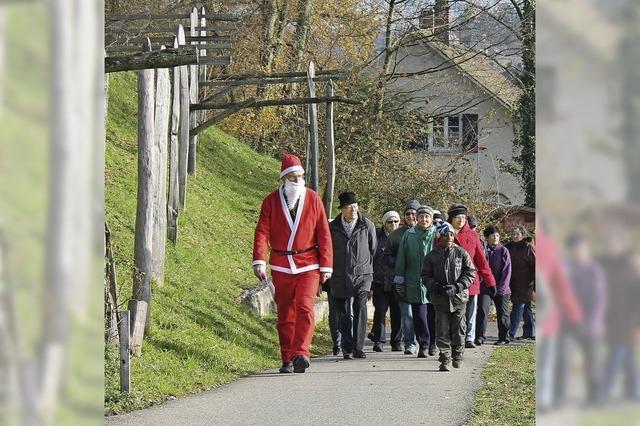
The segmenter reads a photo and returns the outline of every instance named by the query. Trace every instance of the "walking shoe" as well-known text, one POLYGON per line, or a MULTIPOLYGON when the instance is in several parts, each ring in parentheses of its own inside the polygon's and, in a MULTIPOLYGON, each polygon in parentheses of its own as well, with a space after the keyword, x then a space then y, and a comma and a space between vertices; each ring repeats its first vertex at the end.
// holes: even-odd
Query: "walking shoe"
POLYGON ((455 368, 461 368, 463 365, 463 360, 453 360, 452 365, 455 368))
POLYGON ((417 352, 417 348, 413 346, 412 347, 406 348, 405 347, 404 354, 407 355, 415 355, 417 352))
POLYGON ((358 349, 354 350, 353 358, 366 358, 366 354, 363 352, 365 351, 357 350, 358 349))
POLYGON ((279 373, 293 373, 294 369, 293 364, 290 362, 283 362, 282 365, 279 370, 279 373))
POLYGON ((465 348, 474 348, 476 347, 474 343, 471 341, 466 341, 465 344, 465 348))
POLYGON ((383 352, 382 345, 383 344, 379 342, 375 342, 373 346, 373 351, 378 352, 383 352))
POLYGON ((437 349, 436 345, 432 345, 429 347, 428 354, 431 356, 435 356, 437 353, 437 349))
POLYGON ((476 346, 480 346, 484 343, 484 339, 482 338, 479 338, 475 339, 474 343, 476 346))
POLYGON ((509 340, 508 340, 501 339, 497 341, 493 344, 496 345, 503 345, 509 343, 509 340))
POLYGON ((397 345, 392 345, 392 351, 394 352, 398 352, 403 350, 401 345, 399 344, 395 344, 397 345))
POLYGON ((341 352, 341 348, 338 346, 334 346, 333 349, 333 355, 339 355, 341 352))
POLYGON ((424 348, 419 350, 417 356, 419 358, 427 358, 427 355, 428 349, 424 348))
POLYGON ((292 358, 293 367, 293 372, 296 373, 304 373, 306 369, 310 366, 310 362, 308 358, 306 356, 302 355, 297 355, 292 358))
POLYGON ((442 361, 439 367, 439 371, 447 372, 450 371, 449 364, 450 363, 446 362, 442 361))
POLYGON ((373 342, 375 342, 375 337, 373 333, 371 332, 370 331, 367 335, 367 338, 373 342))
POLYGON ((353 358, 352 354, 348 353, 344 353, 346 354, 343 354, 343 359, 348 360, 354 359, 353 358))

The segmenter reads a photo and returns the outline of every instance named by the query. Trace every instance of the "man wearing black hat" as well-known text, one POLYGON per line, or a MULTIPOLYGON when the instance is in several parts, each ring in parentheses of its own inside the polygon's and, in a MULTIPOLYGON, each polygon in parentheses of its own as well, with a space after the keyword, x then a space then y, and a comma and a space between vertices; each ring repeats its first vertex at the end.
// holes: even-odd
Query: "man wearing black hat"
POLYGON ((331 233, 333 249, 333 274, 329 284, 331 294, 336 300, 340 313, 341 345, 344 359, 359 358, 366 358, 364 351, 364 344, 367 328, 367 310, 366 303, 373 279, 373 261, 377 246, 377 238, 374 224, 358 212, 358 201, 354 192, 343 192, 339 197, 341 213, 332 221, 329 227, 331 233))

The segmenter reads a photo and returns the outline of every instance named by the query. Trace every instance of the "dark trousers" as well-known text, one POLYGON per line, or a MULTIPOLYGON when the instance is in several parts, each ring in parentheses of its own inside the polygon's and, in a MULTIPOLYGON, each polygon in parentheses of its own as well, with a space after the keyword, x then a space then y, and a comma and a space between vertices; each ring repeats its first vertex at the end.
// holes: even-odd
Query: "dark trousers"
POLYGON ((599 399, 601 383, 601 366, 599 361, 598 352, 600 348, 599 341, 596 337, 583 334, 578 334, 574 335, 566 330, 562 330, 557 339, 555 372, 554 379, 554 399, 555 403, 561 405, 565 402, 567 395, 567 387, 570 382, 570 377, 571 363, 575 354, 574 347, 582 352, 584 363, 583 373, 586 384, 587 396, 587 402, 595 402, 599 399))
POLYGON ((449 312, 448 307, 436 307, 436 343, 440 353, 440 362, 447 362, 453 357, 454 360, 462 360, 463 356, 466 331, 466 305, 464 304, 457 307, 454 312, 449 312))
POLYGON ((333 343, 333 347, 341 347, 340 318, 340 310, 336 300, 328 290, 327 294, 329 311, 328 318, 329 325, 331 336, 333 343))
POLYGON ((386 343, 386 331, 385 326, 387 309, 390 311, 391 334, 390 339, 391 345, 400 345, 402 342, 401 317, 400 307, 393 291, 389 292, 385 292, 382 290, 373 290, 373 304, 375 309, 374 313, 372 331, 374 337, 373 342, 386 343))
POLYGON ((340 322, 341 344, 342 350, 344 354, 351 354, 355 350, 363 351, 367 327, 367 306, 366 306, 368 291, 360 291, 350 298, 335 298, 340 312, 340 322))
POLYGON ((430 341, 429 346, 435 346, 436 342, 436 332, 435 334, 436 326, 436 315, 435 306, 431 303, 427 303, 428 307, 427 318, 428 328, 430 332, 430 341))
POLYGON ((414 328, 414 330, 420 349, 428 349, 430 344, 430 333, 428 323, 428 304, 411 304, 414 328))
MULTIPOLYGON (((509 310, 510 294, 505 295, 496 295, 493 300, 496 308, 498 331, 498 340, 506 340, 508 335, 508 331, 510 327, 510 317, 509 310)), ((476 339, 486 340, 485 334, 486 330, 490 304, 491 300, 490 296, 486 294, 479 295, 476 330, 476 339)))

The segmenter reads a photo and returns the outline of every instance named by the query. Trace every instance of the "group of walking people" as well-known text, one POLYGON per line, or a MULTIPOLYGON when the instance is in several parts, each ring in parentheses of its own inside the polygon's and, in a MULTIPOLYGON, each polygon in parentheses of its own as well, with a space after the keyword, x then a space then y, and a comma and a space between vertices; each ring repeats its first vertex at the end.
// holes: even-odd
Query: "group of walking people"
POLYGON ((267 251, 270 247, 269 264, 273 280, 278 317, 277 325, 282 355, 281 373, 303 372, 310 366, 309 347, 313 331, 313 303, 323 288, 328 294, 330 327, 334 346, 333 353, 346 359, 366 358, 364 348, 366 335, 374 342, 373 351, 381 352, 386 342, 386 312, 390 312, 390 349, 425 358, 439 354, 440 371, 462 367, 464 350, 484 344, 489 305, 493 299, 496 306, 499 328, 498 344, 504 344, 515 338, 523 313, 525 317, 524 338, 535 338, 535 322, 531 308, 535 287, 535 255, 532 245, 527 242, 525 228, 517 227, 513 234, 513 241, 505 247, 500 244, 500 231, 492 225, 484 230, 485 241, 476 233, 466 205, 454 204, 448 209, 446 220, 440 211, 414 200, 407 202, 402 217, 393 209, 382 214, 382 226, 378 228, 360 212, 356 193, 346 192, 339 195, 340 214, 329 223, 318 195, 304 186, 303 169, 299 158, 287 154, 282 161, 280 176, 283 184, 264 200, 256 229, 253 259, 254 272, 259 279, 265 280, 267 251), (375 309, 372 331, 367 334, 367 301, 372 297, 375 309), (513 305, 512 312, 508 313, 510 298, 513 305))

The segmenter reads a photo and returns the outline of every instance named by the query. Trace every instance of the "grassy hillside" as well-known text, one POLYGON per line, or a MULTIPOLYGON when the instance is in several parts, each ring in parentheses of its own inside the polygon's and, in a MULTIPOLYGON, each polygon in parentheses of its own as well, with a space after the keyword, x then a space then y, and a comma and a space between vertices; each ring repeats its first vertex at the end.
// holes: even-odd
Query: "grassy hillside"
MULTIPOLYGON (((255 284, 250 265, 254 226, 262 198, 277 185, 279 165, 274 159, 259 155, 232 137, 214 128, 201 135, 198 150, 197 176, 188 178, 186 209, 180 214, 178 244, 168 243, 164 286, 154 285, 152 289, 152 335, 145 339, 141 356, 132 360, 132 392, 128 395, 119 394, 117 347, 109 347, 105 352, 105 413, 117 413, 143 407, 174 397, 217 386, 249 373, 278 366, 280 362, 277 337, 273 318, 262 319, 238 305, 237 298, 242 289, 255 284)), ((111 228, 120 289, 120 303, 125 304, 131 295, 137 176, 136 143, 137 82, 135 75, 119 73, 110 77, 106 157, 106 219, 111 228)), ((314 352, 326 352, 331 345, 325 327, 316 330, 314 352)))

